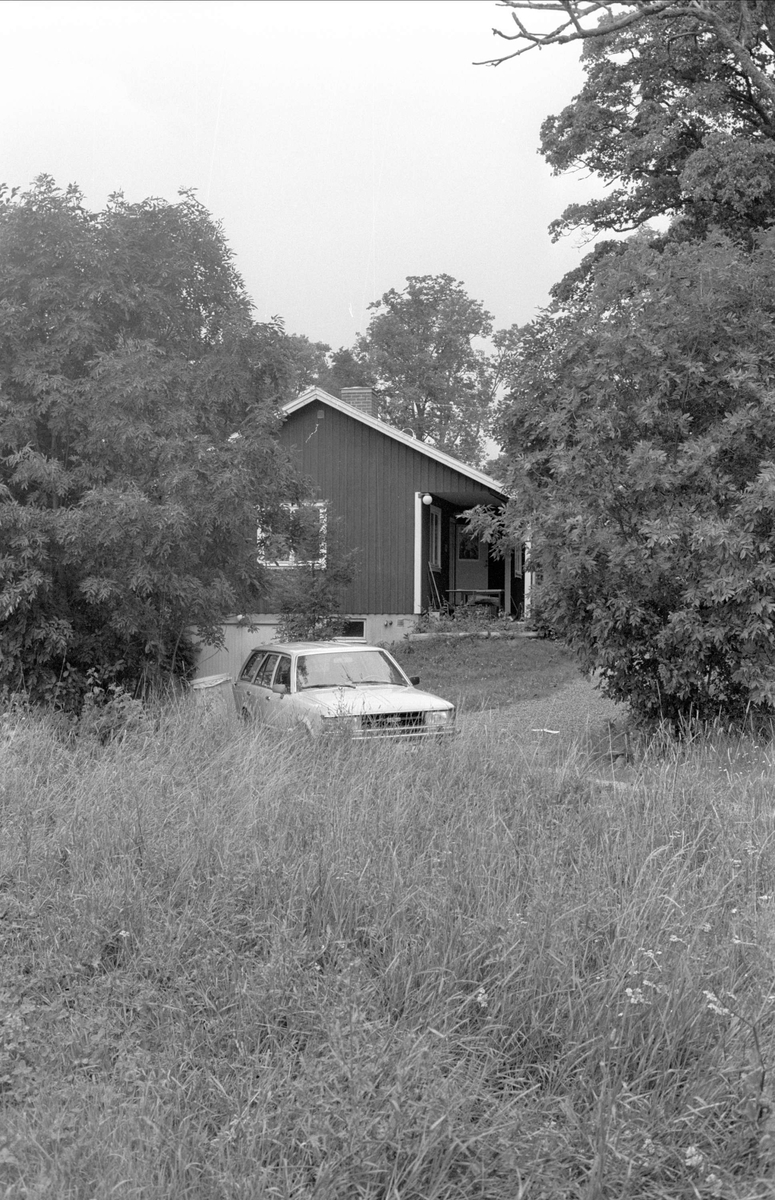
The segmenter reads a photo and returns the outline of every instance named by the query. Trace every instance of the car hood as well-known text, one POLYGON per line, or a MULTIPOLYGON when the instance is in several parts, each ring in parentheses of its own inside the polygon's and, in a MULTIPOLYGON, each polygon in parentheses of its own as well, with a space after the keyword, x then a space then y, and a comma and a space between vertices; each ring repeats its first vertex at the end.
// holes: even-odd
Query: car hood
POLYGON ((338 716, 415 711, 447 710, 454 708, 452 704, 434 695, 415 688, 396 685, 338 687, 302 690, 293 697, 297 703, 309 709, 316 709, 320 716, 338 716))

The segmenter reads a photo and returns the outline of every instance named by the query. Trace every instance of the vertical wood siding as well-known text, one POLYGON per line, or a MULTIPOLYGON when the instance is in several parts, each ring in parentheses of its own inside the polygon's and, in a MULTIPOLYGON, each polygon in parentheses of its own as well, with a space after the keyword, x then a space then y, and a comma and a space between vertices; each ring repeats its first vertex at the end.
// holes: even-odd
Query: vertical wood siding
MULTIPOLYGON (((288 417, 279 435, 283 445, 294 454, 299 471, 315 482, 316 499, 327 501, 329 526, 333 538, 339 537, 344 549, 356 549, 359 553, 355 576, 343 599, 343 610, 355 614, 388 613, 412 613, 414 600, 414 505, 416 492, 481 492, 481 488, 456 471, 322 403, 314 401, 288 417)), ((427 546, 424 546, 423 574, 427 576, 427 546)))

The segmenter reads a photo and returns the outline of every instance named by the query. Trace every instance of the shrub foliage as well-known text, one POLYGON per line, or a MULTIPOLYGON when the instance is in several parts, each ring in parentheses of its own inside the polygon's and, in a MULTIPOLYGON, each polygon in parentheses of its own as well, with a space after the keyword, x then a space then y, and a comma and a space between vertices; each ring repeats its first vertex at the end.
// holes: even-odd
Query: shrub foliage
POLYGON ((703 241, 656 246, 639 237, 602 261, 567 303, 559 300, 523 334, 512 393, 504 409, 502 427, 511 459, 512 500, 498 531, 509 538, 533 536, 533 561, 543 569, 542 605, 553 626, 577 650, 586 668, 599 670, 611 697, 629 700, 640 717, 740 717, 750 710, 769 713, 775 704, 775 628, 775 464, 775 235, 762 235, 751 253, 719 233, 703 241))
POLYGON ((223 614, 248 608, 266 584, 254 550, 256 522, 269 529, 282 501, 296 499, 298 491, 275 437, 289 364, 285 335, 278 324, 257 325, 222 231, 190 192, 173 204, 151 199, 134 205, 114 194, 103 212, 88 212, 76 187, 60 190, 49 177, 40 177, 26 194, 0 192, 0 686, 39 699, 72 699, 83 692, 89 671, 99 670, 105 682, 141 686, 186 669, 189 630, 215 640, 223 614))
POLYGON ((580 225, 596 232, 641 230, 630 242, 604 241, 552 290, 553 305, 524 331, 510 331, 504 349, 512 393, 502 408, 502 427, 515 500, 501 522, 478 521, 490 535, 532 536, 534 566, 543 572, 542 610, 616 698, 628 699, 641 718, 739 718, 752 711, 771 715, 775 698, 772 617, 775 601, 773 561, 773 254, 775 250, 775 78, 773 74, 774 6, 753 0, 708 4, 626 3, 610 6, 579 0, 558 6, 546 0, 503 0, 515 20, 508 32, 495 31, 511 45, 496 63, 537 47, 582 42, 586 84, 561 114, 544 121, 541 152, 556 171, 589 170, 607 185, 605 197, 571 205, 551 227, 555 236, 580 225), (658 232, 647 227, 652 218, 668 219, 658 232))

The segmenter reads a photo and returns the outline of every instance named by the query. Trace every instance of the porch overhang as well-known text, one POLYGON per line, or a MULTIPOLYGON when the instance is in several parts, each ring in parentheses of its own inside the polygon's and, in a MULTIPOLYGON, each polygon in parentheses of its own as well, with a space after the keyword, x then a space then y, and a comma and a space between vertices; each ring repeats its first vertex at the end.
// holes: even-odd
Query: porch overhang
POLYGON ((506 504, 507 498, 505 494, 497 492, 492 489, 483 488, 470 488, 463 491, 440 491, 431 493, 435 498, 464 511, 479 506, 483 506, 499 508, 506 504))

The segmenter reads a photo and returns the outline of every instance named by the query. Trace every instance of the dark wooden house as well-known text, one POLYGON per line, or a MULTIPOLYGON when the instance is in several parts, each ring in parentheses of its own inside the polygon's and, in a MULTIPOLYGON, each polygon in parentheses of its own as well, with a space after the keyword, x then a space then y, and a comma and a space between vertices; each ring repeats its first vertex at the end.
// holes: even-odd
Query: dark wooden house
MULTIPOLYGON (((348 388, 339 399, 314 386, 284 406, 285 420, 279 439, 294 457, 300 473, 312 481, 322 528, 331 530, 344 550, 357 550, 355 575, 342 599, 348 636, 372 642, 391 642, 412 631, 420 614, 474 602, 489 604, 515 616, 521 615, 525 599, 521 564, 514 555, 502 560, 489 555, 487 546, 468 535, 462 513, 476 505, 501 506, 507 498, 493 478, 375 417, 371 389, 348 388)), ((251 615, 260 628, 248 633, 237 621, 227 624, 225 651, 204 651, 200 673, 233 672, 250 646, 273 634, 278 614, 268 611, 251 615)), ((277 563, 277 570, 292 564, 277 563)))

